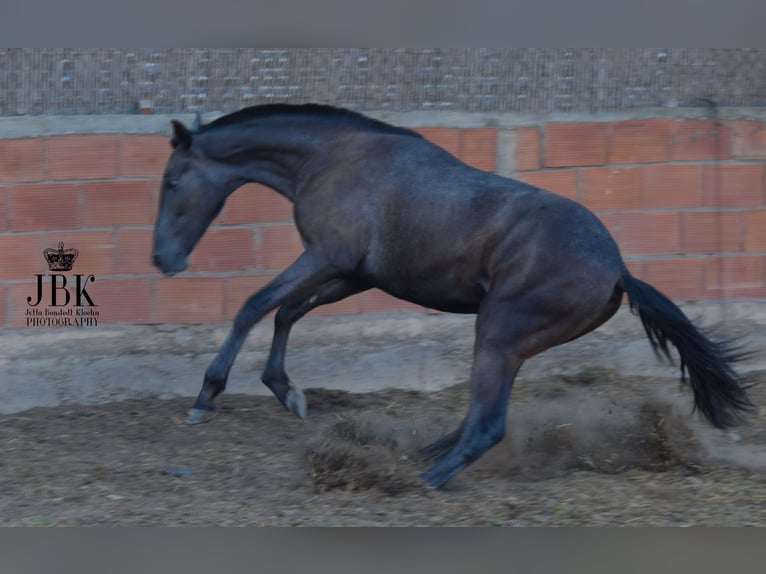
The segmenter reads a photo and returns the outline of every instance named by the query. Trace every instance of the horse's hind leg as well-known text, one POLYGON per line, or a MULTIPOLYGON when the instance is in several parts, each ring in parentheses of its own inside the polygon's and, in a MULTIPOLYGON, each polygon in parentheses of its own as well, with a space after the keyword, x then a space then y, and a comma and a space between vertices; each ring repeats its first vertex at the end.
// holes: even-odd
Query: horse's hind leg
POLYGON ((438 459, 444 455, 457 444, 462 434, 465 424, 465 418, 455 430, 420 449, 420 453, 424 460, 427 461, 438 459))
POLYGON ((302 419, 306 417, 306 402, 302 390, 292 383, 285 372, 285 358, 287 343, 292 326, 305 315, 313 309, 319 306, 339 301, 368 288, 349 278, 337 278, 324 285, 314 294, 302 300, 298 303, 289 303, 282 306, 277 313, 274 322, 274 334, 269 356, 262 375, 262 381, 274 394, 286 408, 302 419))
POLYGON ((588 304, 575 309, 559 307, 562 297, 547 299, 503 299, 485 300, 477 318, 476 336, 471 381, 471 399, 468 413, 459 429, 425 448, 425 454, 437 456, 447 451, 439 461, 424 473, 422 479, 438 488, 485 453, 502 439, 505 433, 507 409, 512 386, 517 373, 526 359, 544 350, 571 339, 591 324, 596 313, 588 304))
MULTIPOLYGON (((522 333, 517 334, 517 344, 513 346, 513 341, 510 342, 507 352, 513 356, 513 348, 523 349, 524 356, 528 356, 560 343, 573 340, 592 331, 609 319, 619 309, 622 291, 616 288, 604 307, 585 327, 578 330, 573 330, 571 335, 566 335, 568 326, 576 324, 559 318, 549 329, 542 330, 526 341, 528 345, 522 346, 524 342, 522 333), (537 345, 532 347, 529 343, 537 345)), ((448 454, 460 441, 463 436, 463 432, 471 414, 460 423, 457 429, 420 449, 420 453, 425 461, 439 460, 448 454)), ((508 385, 508 393, 513 382, 512 378, 503 382, 503 377, 508 377, 513 368, 521 368, 521 362, 517 360, 518 365, 515 367, 511 364, 505 367, 505 371, 499 368, 494 385, 508 385)), ((476 347, 483 345, 480 336, 477 332, 476 347)), ((494 383, 490 380, 479 384, 491 387, 494 383)), ((510 322, 516 319, 512 316, 508 316, 506 321, 510 322)), ((508 399, 499 394, 499 398, 507 403, 508 399)), ((490 373, 485 372, 485 376, 491 376, 490 373)), ((530 335, 534 334, 530 329, 530 335)))
MULTIPOLYGON (((471 401, 468 414, 457 430, 427 448, 433 450, 436 456, 451 446, 451 450, 436 464, 423 474, 422 478, 432 486, 440 487, 464 468, 476 460, 504 437, 506 416, 511 389, 515 376, 524 360, 511 350, 506 342, 491 338, 485 329, 477 329, 477 335, 472 372, 471 401)), ((504 320, 501 316, 491 321, 504 320)))

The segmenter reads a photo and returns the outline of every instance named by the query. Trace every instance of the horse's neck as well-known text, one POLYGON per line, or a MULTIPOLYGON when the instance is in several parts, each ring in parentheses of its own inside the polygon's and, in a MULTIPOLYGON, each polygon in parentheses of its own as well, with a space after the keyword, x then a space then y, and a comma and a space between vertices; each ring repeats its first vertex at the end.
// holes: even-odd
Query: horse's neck
POLYGON ((233 179, 240 184, 251 182, 260 183, 275 190, 290 200, 294 200, 302 168, 310 158, 315 157, 327 143, 309 130, 266 125, 262 127, 245 127, 207 134, 206 147, 210 155, 226 164, 231 169, 233 179))

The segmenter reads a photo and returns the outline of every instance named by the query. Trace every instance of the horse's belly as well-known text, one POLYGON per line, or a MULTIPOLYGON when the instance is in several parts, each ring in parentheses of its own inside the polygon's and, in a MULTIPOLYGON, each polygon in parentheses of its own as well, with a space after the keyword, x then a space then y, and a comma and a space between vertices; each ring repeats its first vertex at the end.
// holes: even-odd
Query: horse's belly
POLYGON ((476 313, 481 302, 487 292, 482 281, 452 281, 446 278, 437 279, 432 277, 430 278, 414 278, 410 280, 378 281, 375 286, 393 296, 425 307, 445 312, 458 313, 476 313))

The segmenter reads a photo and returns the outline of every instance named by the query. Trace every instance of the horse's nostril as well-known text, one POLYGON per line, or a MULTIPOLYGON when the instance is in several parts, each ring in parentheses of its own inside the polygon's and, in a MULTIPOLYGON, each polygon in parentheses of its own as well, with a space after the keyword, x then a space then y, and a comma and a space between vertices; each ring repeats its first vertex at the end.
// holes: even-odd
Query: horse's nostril
POLYGON ((160 256, 156 253, 152 255, 152 262, 155 267, 160 267, 160 256))

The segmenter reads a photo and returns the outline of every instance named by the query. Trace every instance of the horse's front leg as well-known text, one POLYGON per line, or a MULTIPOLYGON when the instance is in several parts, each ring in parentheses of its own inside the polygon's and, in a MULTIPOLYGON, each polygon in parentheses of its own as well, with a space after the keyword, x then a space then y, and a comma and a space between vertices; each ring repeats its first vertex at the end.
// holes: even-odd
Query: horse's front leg
MULTIPOLYGON (((235 318, 230 332, 216 356, 206 371, 202 388, 186 420, 190 425, 209 421, 215 412, 214 400, 225 388, 231 367, 247 336, 254 325, 273 309, 290 301, 304 300, 326 283, 341 274, 341 271, 324 259, 310 252, 306 252, 261 290, 248 299, 235 318)), ((300 402, 300 397, 291 398, 288 391, 285 401, 300 402)))
POLYGON ((290 331, 293 325, 311 310, 319 306, 336 302, 368 288, 351 279, 343 277, 334 279, 324 285, 315 293, 297 303, 287 303, 280 308, 276 315, 273 339, 268 359, 262 375, 262 381, 274 394, 286 408, 302 419, 306 417, 306 401, 301 389, 292 383, 285 372, 285 354, 290 331))

